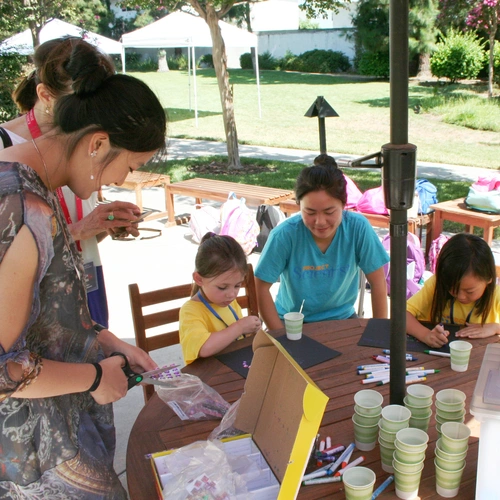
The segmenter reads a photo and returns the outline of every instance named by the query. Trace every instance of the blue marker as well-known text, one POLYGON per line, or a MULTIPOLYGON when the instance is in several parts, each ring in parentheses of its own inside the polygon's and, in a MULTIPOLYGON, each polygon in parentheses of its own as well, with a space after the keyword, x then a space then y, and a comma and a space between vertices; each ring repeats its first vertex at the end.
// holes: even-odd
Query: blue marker
POLYGON ((327 470, 327 475, 329 476, 333 475, 340 466, 345 459, 346 455, 347 457, 355 447, 355 443, 351 443, 344 451, 337 460, 332 464, 331 464, 327 470))
POLYGON ((376 489, 372 495, 371 500, 375 500, 393 481, 395 476, 391 475, 376 489))

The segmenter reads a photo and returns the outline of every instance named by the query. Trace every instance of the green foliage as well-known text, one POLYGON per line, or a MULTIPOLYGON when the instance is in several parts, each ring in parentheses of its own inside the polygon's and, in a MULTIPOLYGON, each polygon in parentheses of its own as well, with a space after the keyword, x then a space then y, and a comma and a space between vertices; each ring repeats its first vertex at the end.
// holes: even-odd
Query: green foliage
POLYGON ((436 50, 431 57, 430 64, 432 74, 439 78, 447 78, 452 82, 462 79, 476 79, 484 64, 486 56, 484 49, 484 42, 479 40, 478 36, 474 32, 461 33, 455 30, 450 30, 445 38, 437 44, 436 50))
POLYGON ((331 73, 344 72, 350 69, 351 65, 347 56, 339 51, 313 49, 298 56, 288 55, 281 62, 281 68, 285 70, 306 72, 311 73, 331 73))
POLYGON ((312 21, 311 19, 303 19, 299 20, 299 30, 304 30, 319 29, 319 22, 312 21))
POLYGON ((13 118, 18 114, 18 110, 12 99, 11 95, 23 73, 23 66, 26 62, 26 56, 12 55, 4 55, 0 57, 0 122, 4 122, 13 118))
MULTIPOLYGON (((279 61, 272 56, 267 50, 265 53, 259 55, 259 68, 263 70, 276 70, 279 66, 279 61)), ((251 53, 245 53, 240 56, 240 65, 242 69, 253 69, 253 63, 251 53)))
POLYGON ((213 59, 213 58, 212 54, 204 54, 199 58, 198 63, 198 67, 213 68, 214 68, 213 59))
POLYGON ((390 69, 389 52, 371 51, 369 52, 364 52, 359 59, 357 64, 359 74, 386 78, 389 77, 390 69))
POLYGON ((187 70, 188 68, 188 60, 186 56, 182 55, 178 56, 176 56, 167 58, 167 63, 170 70, 187 70))
POLYGON ((247 70, 249 69, 253 69, 253 64, 252 60, 251 53, 243 53, 240 57, 240 67, 247 70))
POLYGON ((133 71, 144 72, 156 71, 158 68, 157 62, 148 57, 148 58, 143 59, 141 54, 136 52, 126 52, 126 71, 129 72, 133 71))
POLYGON ((495 83, 500 84, 500 42, 497 41, 495 44, 494 51, 494 79, 495 83))

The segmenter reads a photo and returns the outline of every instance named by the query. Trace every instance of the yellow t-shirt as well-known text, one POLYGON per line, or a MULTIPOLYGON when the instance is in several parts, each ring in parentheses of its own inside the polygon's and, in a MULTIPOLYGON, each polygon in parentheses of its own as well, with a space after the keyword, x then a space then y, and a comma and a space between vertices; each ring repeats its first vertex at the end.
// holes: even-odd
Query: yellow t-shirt
MULTIPOLYGON (((436 278, 433 274, 424 284, 423 288, 420 290, 407 301, 407 310, 420 321, 431 321, 430 315, 431 315, 432 304, 436 283, 436 278)), ((467 304, 462 304, 458 301, 454 301, 453 310, 453 323, 458 324, 465 325, 468 316, 474 305, 473 303, 467 304)), ((492 307, 486 319, 486 323, 500 323, 500 287, 496 286, 492 307)), ((450 311, 450 302, 445 306, 440 323, 451 324, 450 311)), ((481 316, 478 315, 476 309, 474 309, 471 316, 469 323, 481 324, 481 316)))
MULTIPOLYGON (((222 330, 236 321, 233 314, 228 307, 220 307, 214 304, 210 304, 217 313, 223 319, 226 324, 219 320, 215 316, 202 302, 196 301, 191 299, 182 306, 180 310, 179 332, 181 345, 185 363, 190 364, 199 357, 199 351, 212 333, 222 330)), ((236 299, 230 305, 234 310, 239 318, 243 318, 241 308, 236 299)))

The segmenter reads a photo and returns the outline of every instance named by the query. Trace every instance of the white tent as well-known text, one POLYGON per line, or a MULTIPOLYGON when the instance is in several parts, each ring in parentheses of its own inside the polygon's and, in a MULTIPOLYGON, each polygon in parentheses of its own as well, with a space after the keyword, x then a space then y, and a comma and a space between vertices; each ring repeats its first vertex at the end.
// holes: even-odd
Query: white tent
MULTIPOLYGON (((212 40, 208 24, 201 17, 178 11, 164 17, 153 23, 130 33, 124 34, 121 39, 124 50, 128 48, 188 48, 188 55, 190 72, 192 67, 193 74, 195 107, 195 120, 197 126, 198 120, 196 78, 195 47, 212 47, 212 40)), ((245 30, 238 28, 223 21, 218 21, 226 47, 249 48, 254 46, 258 55, 258 39, 256 35, 245 30)), ((258 66, 258 59, 256 56, 256 66, 259 116, 261 116, 259 71, 258 66)), ((123 71, 125 72, 125 58, 123 55, 122 62, 123 71)))
MULTIPOLYGON (((43 26, 40 33, 40 43, 53 39, 69 35, 79 37, 96 46, 103 52, 109 54, 123 54, 122 43, 92 32, 86 31, 81 28, 57 19, 52 19, 43 26)), ((5 40, 0 43, 0 54, 11 54, 15 53, 23 55, 31 55, 34 51, 31 33, 28 29, 5 40)))

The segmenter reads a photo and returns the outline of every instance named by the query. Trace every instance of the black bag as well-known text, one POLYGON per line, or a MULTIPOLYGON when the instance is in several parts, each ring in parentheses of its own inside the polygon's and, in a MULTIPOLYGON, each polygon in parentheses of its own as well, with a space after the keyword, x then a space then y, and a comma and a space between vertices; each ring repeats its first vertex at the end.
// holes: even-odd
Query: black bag
POLYGON ((0 127, 0 139, 2 140, 4 149, 13 146, 12 141, 8 133, 4 128, 0 127))
POLYGON ((284 213, 275 206, 262 204, 257 209, 256 219, 260 229, 260 231, 257 237, 257 245, 253 251, 257 253, 261 253, 267 241, 270 231, 286 218, 284 213))

